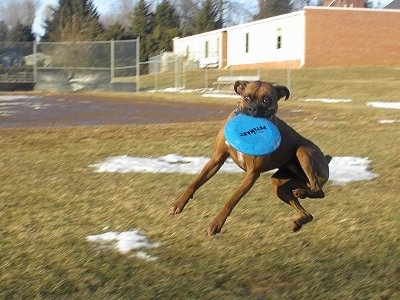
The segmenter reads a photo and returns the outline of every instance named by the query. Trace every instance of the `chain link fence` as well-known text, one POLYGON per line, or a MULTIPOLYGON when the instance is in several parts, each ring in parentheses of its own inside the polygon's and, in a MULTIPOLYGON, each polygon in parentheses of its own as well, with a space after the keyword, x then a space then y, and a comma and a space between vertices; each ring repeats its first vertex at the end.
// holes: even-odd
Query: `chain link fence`
POLYGON ((28 62, 26 64, 25 58, 29 59, 33 52, 33 43, 29 42, 0 42, 0 90, 29 90, 33 89, 34 83, 34 78, 33 65, 28 62))
POLYGON ((145 91, 178 91, 187 90, 196 92, 213 91, 232 91, 232 85, 235 80, 240 78, 267 79, 262 77, 262 69, 258 67, 240 70, 229 67, 219 68, 222 62, 218 61, 217 55, 209 53, 208 57, 177 55, 170 52, 166 52, 150 57, 149 61, 139 63, 139 55, 140 40, 127 40, 92 42, 33 42, 29 43, 13 42, 0 42, 0 90, 25 90, 56 91, 104 90, 113 91, 128 91, 132 92, 145 91))
POLYGON ((87 42, 49 42, 15 43, 0 42, 0 83, 3 90, 29 89, 46 90, 75 91, 84 89, 107 90, 123 90, 136 91, 134 78, 138 75, 139 49, 139 40, 125 40, 121 41, 87 42), (132 80, 117 80, 120 78, 129 78, 132 80))
MULTIPOLYGON (((219 65, 227 65, 218 60, 217 55, 211 55, 207 57, 202 57, 178 55, 168 52, 150 57, 150 61, 140 63, 141 74, 140 81, 140 91, 168 91, 183 90, 203 92, 208 91, 222 92, 231 91, 233 83, 237 80, 255 80, 262 79, 262 66, 255 66, 247 68, 237 68, 228 66, 220 68, 219 65), (143 71, 148 69, 148 73, 143 71)), ((285 83, 289 78, 289 73, 285 68, 285 83)))
POLYGON ((36 89, 41 90, 70 90, 75 91, 84 89, 95 90, 117 90, 126 89, 130 91, 136 91, 134 84, 129 85, 127 81, 124 85, 114 79, 121 77, 133 77, 137 76, 138 54, 137 56, 139 44, 137 40, 125 40, 123 41, 87 42, 41 42, 36 45, 34 53, 37 56, 35 69, 36 89))
MULTIPOLYGON (((336 82, 369 85, 379 76, 372 76, 370 72, 355 73, 354 77, 348 76, 346 67, 332 69, 331 73, 337 73, 336 77, 324 78, 320 76, 318 68, 302 69, 293 68, 292 62, 280 64, 280 68, 270 68, 260 65, 241 67, 228 65, 215 59, 216 55, 209 53, 208 57, 181 55, 177 55, 167 52, 152 56, 147 62, 139 62, 139 40, 122 40, 124 41, 51 43, 44 42, 32 43, 0 42, 0 90, 20 90, 63 91, 97 90, 112 91, 145 92, 150 91, 169 92, 230 93, 234 94, 233 85, 236 80, 254 80, 258 79, 285 85, 299 94, 298 86, 305 81, 317 81, 324 85, 331 85, 333 78, 340 78, 336 82)), ((391 84, 391 78, 385 78, 381 84, 391 84)), ((398 68, 393 66, 394 74, 398 78, 398 68)))

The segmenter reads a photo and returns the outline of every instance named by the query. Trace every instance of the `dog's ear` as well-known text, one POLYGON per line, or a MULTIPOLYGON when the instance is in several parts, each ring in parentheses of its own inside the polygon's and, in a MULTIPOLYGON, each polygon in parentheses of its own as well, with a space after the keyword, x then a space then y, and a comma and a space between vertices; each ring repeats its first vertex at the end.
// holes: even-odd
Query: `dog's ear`
POLYGON ((234 89, 237 94, 242 95, 242 93, 246 86, 249 82, 247 81, 236 81, 234 85, 234 89))
POLYGON ((279 86, 274 86, 277 92, 278 98, 279 99, 283 98, 284 97, 286 98, 283 100, 287 100, 289 98, 290 94, 290 92, 288 88, 284 86, 281 86, 277 85, 279 86))

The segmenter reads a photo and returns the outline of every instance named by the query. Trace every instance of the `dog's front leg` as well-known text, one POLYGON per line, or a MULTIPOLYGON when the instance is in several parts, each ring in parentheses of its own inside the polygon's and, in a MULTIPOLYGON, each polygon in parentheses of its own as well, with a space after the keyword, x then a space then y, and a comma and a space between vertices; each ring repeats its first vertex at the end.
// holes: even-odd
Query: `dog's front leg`
POLYGON ((179 214, 183 210, 185 206, 191 198, 193 198, 194 193, 203 185, 214 175, 215 175, 224 163, 229 156, 229 154, 225 153, 222 155, 218 155, 214 154, 199 174, 182 195, 172 206, 170 209, 170 215, 179 214))
POLYGON ((233 209, 240 200, 252 187, 259 177, 261 173, 254 171, 247 171, 246 176, 239 187, 234 193, 229 200, 224 206, 223 208, 210 224, 208 230, 208 235, 214 235, 220 232, 228 216, 229 216, 233 209))

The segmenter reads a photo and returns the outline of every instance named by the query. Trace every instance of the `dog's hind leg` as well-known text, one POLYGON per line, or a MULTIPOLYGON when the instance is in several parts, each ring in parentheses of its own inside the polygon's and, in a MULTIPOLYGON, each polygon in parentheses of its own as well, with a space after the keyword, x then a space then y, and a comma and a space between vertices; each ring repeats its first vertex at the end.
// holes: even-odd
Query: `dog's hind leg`
POLYGON ((322 189, 323 186, 327 181, 329 177, 329 168, 328 164, 330 160, 330 157, 325 157, 318 147, 313 144, 309 141, 306 142, 311 144, 309 145, 303 145, 299 147, 296 153, 297 158, 302 169, 308 180, 308 188, 304 189, 300 188, 293 189, 293 193, 295 197, 303 199, 307 197, 312 198, 324 198, 325 195, 322 189))
POLYGON ((216 174, 221 167, 229 156, 229 153, 222 153, 220 154, 214 154, 211 158, 203 168, 202 170, 195 179, 189 186, 179 199, 174 203, 170 209, 170 215, 179 214, 183 210, 185 206, 191 198, 193 198, 194 193, 212 177, 216 174))
POLYGON ((272 175, 271 180, 272 185, 276 194, 281 200, 293 207, 300 216, 299 218, 294 220, 291 224, 291 229, 295 232, 301 229, 302 225, 303 225, 313 220, 313 216, 300 204, 298 198, 294 195, 293 190, 299 187, 306 188, 306 186, 304 182, 298 178, 292 173, 290 171, 279 169, 276 173, 272 175))

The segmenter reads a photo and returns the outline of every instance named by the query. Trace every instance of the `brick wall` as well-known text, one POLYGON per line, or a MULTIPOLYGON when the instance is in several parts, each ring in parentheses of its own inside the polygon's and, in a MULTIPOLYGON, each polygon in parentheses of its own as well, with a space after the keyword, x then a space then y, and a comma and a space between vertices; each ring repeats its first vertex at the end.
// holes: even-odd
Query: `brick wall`
POLYGON ((304 67, 356 66, 400 66, 400 28, 399 24, 400 16, 400 10, 354 9, 328 8, 305 8, 306 20, 306 24, 305 62, 304 67))

